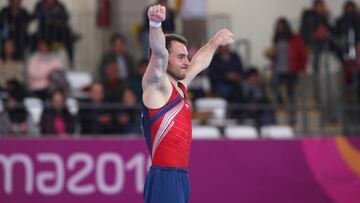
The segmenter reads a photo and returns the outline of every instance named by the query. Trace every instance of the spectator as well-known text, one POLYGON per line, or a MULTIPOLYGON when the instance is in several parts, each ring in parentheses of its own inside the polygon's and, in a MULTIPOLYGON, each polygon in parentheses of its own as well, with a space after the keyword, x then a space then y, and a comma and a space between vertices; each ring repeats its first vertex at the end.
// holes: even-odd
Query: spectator
POLYGON ((104 86, 105 97, 105 101, 108 102, 117 102, 120 100, 124 90, 128 85, 126 80, 121 78, 122 77, 119 78, 118 70, 116 62, 113 62, 108 64, 105 70, 105 78, 102 82, 103 88, 104 86))
POLYGON ((280 18, 277 22, 275 28, 273 40, 273 46, 266 51, 266 55, 271 60, 273 64, 273 68, 275 83, 275 92, 279 103, 283 103, 283 99, 281 95, 280 88, 281 83, 286 85, 287 91, 287 96, 291 103, 294 103, 295 99, 294 91, 298 78, 298 74, 303 73, 305 70, 307 62, 306 50, 303 39, 298 35, 294 34, 288 21, 284 18, 280 18))
POLYGON ((346 59, 354 59, 356 56, 355 49, 356 43, 360 41, 360 17, 356 10, 357 8, 356 3, 352 1, 348 1, 344 3, 343 13, 336 21, 336 35, 340 44, 341 49, 343 57, 346 59))
POLYGON ((236 53, 231 51, 229 46, 224 46, 219 48, 219 51, 215 54, 211 63, 209 67, 209 75, 212 88, 213 92, 217 95, 225 99, 230 102, 234 102, 236 99, 238 91, 240 87, 240 82, 241 76, 243 72, 243 68, 240 56, 236 53))
MULTIPOLYGON (((280 18, 277 22, 275 28, 273 40, 273 47, 267 50, 266 55, 273 61, 274 88, 277 100, 280 104, 284 103, 284 100, 280 90, 281 90, 281 85, 284 84, 287 90, 287 97, 290 104, 295 105, 295 88, 298 80, 299 74, 303 73, 305 70, 307 62, 307 57, 305 45, 303 39, 298 35, 294 34, 288 21, 284 18, 280 18)), ((291 111, 290 122, 295 123, 294 106, 291 111)))
POLYGON ((27 134, 28 130, 28 127, 27 122, 28 116, 26 111, 22 103, 22 101, 18 101, 12 96, 10 96, 7 100, 6 105, 8 114, 9 114, 10 125, 11 125, 9 134, 10 133, 11 134, 17 135, 15 134, 22 135, 27 134))
POLYGON ((34 122, 31 117, 26 110, 22 98, 18 98, 13 95, 11 93, 6 102, 6 107, 9 117, 9 126, 10 124, 9 134, 14 135, 34 135, 38 133, 38 131, 34 122))
POLYGON ((37 36, 35 37, 45 39, 49 41, 50 45, 59 44, 64 47, 67 51, 71 62, 73 62, 73 44, 76 38, 72 32, 70 27, 68 23, 69 15, 64 5, 60 1, 56 0, 41 0, 35 7, 35 16, 39 23, 37 36))
POLYGON ((117 111, 117 121, 116 125, 118 133, 123 134, 134 134, 139 135, 141 134, 140 123, 141 116, 140 115, 140 110, 137 105, 136 96, 132 90, 130 89, 125 89, 122 95, 122 99, 121 101, 123 106, 117 111))
POLYGON ((19 81, 22 81, 23 65, 20 61, 17 60, 15 48, 14 44, 14 40, 9 39, 5 42, 4 47, 4 52, 2 52, 2 56, 0 60, 0 88, 5 88, 7 82, 11 80, 15 79, 19 81))
MULTIPOLYGON (((161 4, 161 5, 166 7, 166 17, 165 21, 162 22, 162 29, 165 34, 168 34, 175 33, 175 27, 176 29, 175 22, 175 11, 168 6, 168 1, 166 0, 158 0, 157 4, 161 4)), ((147 7, 144 12, 143 24, 141 30, 140 37, 141 42, 143 46, 143 58, 149 59, 150 55, 149 50, 149 24, 148 11, 149 7, 147 7)))
POLYGON ((101 81, 103 81, 106 77, 105 78, 106 72, 106 67, 107 67, 109 63, 116 62, 118 70, 118 78, 127 80, 132 77, 133 77, 135 71, 134 70, 134 64, 132 56, 128 53, 127 54, 126 45, 126 40, 124 36, 119 34, 114 34, 111 38, 110 42, 112 47, 112 49, 102 57, 100 65, 98 69, 97 74, 98 74, 96 78, 101 81))
POLYGON ((270 104, 268 96, 265 89, 265 86, 260 80, 259 74, 256 68, 251 68, 246 72, 246 77, 242 84, 242 103, 246 104, 248 108, 232 111, 233 117, 239 117, 240 114, 242 119, 245 124, 253 125, 257 127, 261 127, 262 125, 273 124, 275 119, 273 115, 272 110, 266 108, 266 105, 270 104))
POLYGON ((323 0, 314 0, 312 8, 303 12, 301 20, 301 26, 300 31, 305 41, 305 43, 313 48, 323 48, 325 42, 329 39, 332 29, 328 20, 329 14, 328 8, 323 0))
POLYGON ((91 101, 86 101, 81 103, 79 112, 81 127, 81 133, 84 134, 91 135, 89 134, 95 135, 95 134, 99 135, 104 134, 112 134, 115 132, 113 126, 114 122, 113 113, 112 109, 106 109, 104 105, 104 89, 101 83, 95 82, 91 87, 90 93, 91 101))
POLYGON ((39 40, 37 44, 37 51, 28 59, 27 74, 28 87, 31 94, 44 100, 48 97, 48 90, 50 83, 50 74, 55 70, 65 70, 65 66, 63 62, 59 56, 55 53, 51 51, 48 42, 44 40, 39 40))
POLYGON ((25 94, 25 90, 23 86, 17 81, 16 80, 12 80, 7 83, 7 89, 9 93, 9 96, 6 102, 6 109, 8 113, 9 117, 9 123, 10 125, 9 134, 16 135, 30 135, 30 134, 34 135, 38 133, 38 131, 34 122, 31 117, 26 110, 23 101, 25 94))
POLYGON ((25 53, 28 43, 28 25, 31 19, 31 17, 26 10, 22 8, 21 4, 22 0, 9 0, 9 5, 0 11, 0 33, 2 34, 0 37, 0 43, 9 39, 13 39, 13 42, 15 45, 19 59, 22 60, 24 59, 25 53))
POLYGON ((59 90, 52 91, 51 105, 46 107, 41 117, 41 123, 40 121, 41 129, 41 133, 44 135, 55 135, 61 138, 66 138, 70 135, 74 133, 75 125, 75 118, 71 114, 66 107, 65 102, 65 97, 63 93, 59 90))
POLYGON ((314 0, 312 9, 304 11, 302 15, 301 25, 300 32, 306 44, 310 49, 312 57, 313 87, 314 85, 314 97, 316 102, 320 103, 320 86, 321 82, 320 77, 321 58, 326 51, 330 51, 334 53, 339 60, 343 62, 343 58, 339 47, 335 44, 333 40, 334 28, 330 25, 329 20, 329 12, 326 5, 324 0, 314 0))

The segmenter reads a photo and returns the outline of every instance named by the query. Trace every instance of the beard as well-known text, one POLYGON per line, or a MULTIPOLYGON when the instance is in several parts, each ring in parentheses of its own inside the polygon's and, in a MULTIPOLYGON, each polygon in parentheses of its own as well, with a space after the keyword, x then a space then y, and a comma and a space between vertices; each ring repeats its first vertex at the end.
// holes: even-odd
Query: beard
POLYGON ((184 73, 180 73, 180 71, 175 71, 168 68, 167 72, 170 76, 179 81, 184 80, 186 78, 186 74, 184 73))

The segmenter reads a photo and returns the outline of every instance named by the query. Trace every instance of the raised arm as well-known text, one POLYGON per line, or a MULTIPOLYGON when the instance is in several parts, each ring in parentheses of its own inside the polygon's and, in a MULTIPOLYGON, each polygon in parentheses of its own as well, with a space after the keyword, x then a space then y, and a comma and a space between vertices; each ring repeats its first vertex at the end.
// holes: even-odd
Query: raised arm
POLYGON ((171 84, 169 80, 166 76, 166 71, 168 63, 169 54, 166 48, 165 36, 163 32, 161 27, 161 23, 165 20, 166 16, 166 7, 159 5, 154 5, 149 8, 148 13, 149 21, 150 25, 149 34, 149 40, 151 51, 151 57, 146 71, 144 75, 142 80, 143 96, 143 101, 146 106, 150 108, 156 108, 160 107, 167 101, 168 97, 171 93, 171 84))
POLYGON ((189 70, 186 77, 183 81, 184 84, 187 85, 203 70, 207 68, 211 62, 215 52, 219 46, 224 46, 233 43, 233 35, 230 31, 226 29, 221 29, 223 30, 218 31, 209 41, 206 45, 199 49, 197 53, 195 54, 190 63, 189 70))

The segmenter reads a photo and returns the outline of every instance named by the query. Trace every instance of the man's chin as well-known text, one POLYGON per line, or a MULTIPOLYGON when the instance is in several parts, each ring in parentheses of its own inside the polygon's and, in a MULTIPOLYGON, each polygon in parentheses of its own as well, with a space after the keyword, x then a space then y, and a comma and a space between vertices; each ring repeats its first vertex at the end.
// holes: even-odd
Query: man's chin
POLYGON ((179 81, 184 80, 186 78, 186 74, 179 75, 171 74, 172 73, 168 74, 175 79, 179 81))
POLYGON ((175 78, 179 81, 184 80, 186 77, 186 75, 182 75, 182 76, 175 78))

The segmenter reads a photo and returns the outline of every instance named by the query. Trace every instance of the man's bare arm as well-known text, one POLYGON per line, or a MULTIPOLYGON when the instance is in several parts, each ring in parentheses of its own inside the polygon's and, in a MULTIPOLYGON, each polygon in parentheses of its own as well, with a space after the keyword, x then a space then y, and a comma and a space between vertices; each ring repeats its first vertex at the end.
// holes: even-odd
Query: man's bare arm
POLYGON ((165 19, 166 12, 166 8, 160 5, 157 5, 149 7, 148 14, 150 22, 150 27, 149 40, 151 51, 151 57, 146 71, 144 75, 142 80, 143 94, 143 101, 146 106, 151 108, 155 108, 161 106, 167 100, 167 96, 171 94, 171 84, 169 80, 166 76, 166 69, 167 69, 169 53, 168 52, 165 45, 165 36, 161 28, 161 24, 165 19))
POLYGON ((203 70, 207 68, 210 64, 215 52, 219 46, 224 46, 233 43, 233 35, 229 30, 225 29, 218 31, 209 42, 200 49, 198 51, 193 57, 191 62, 190 63, 189 70, 186 77, 183 81, 184 84, 187 85, 203 70))

